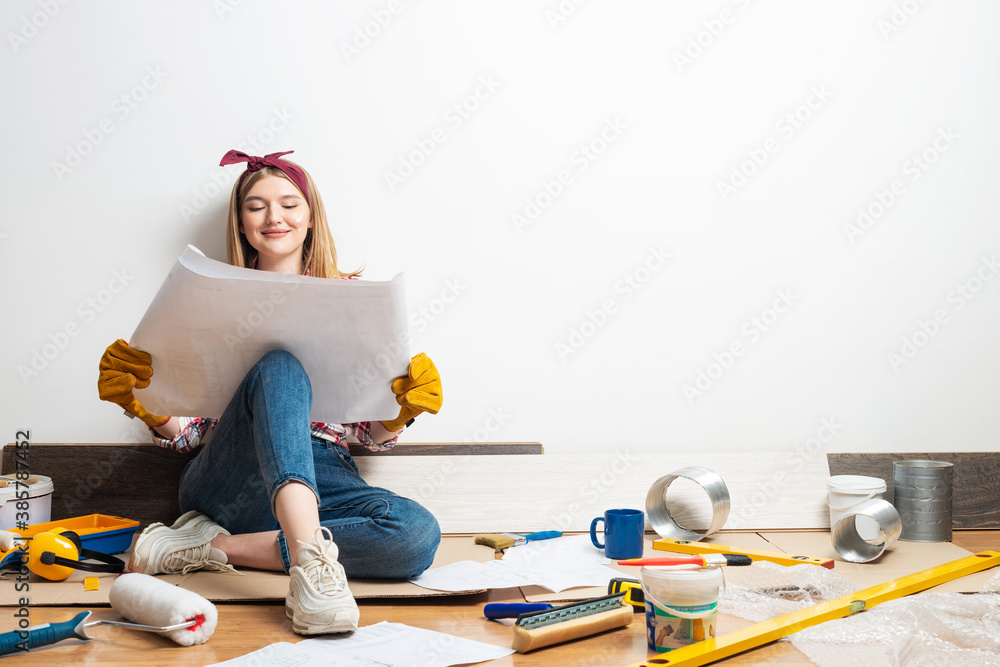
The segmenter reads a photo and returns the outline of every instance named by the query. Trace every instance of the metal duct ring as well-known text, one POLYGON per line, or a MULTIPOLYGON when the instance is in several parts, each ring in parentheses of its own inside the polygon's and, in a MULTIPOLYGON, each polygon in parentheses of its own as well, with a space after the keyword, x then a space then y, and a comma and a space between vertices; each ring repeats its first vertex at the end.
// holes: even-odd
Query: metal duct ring
POLYGON ((730 509, 730 495, 724 482, 718 474, 707 468, 692 466, 680 469, 657 480, 649 489, 645 502, 646 512, 651 526, 661 538, 666 538, 693 541, 698 541, 720 530, 726 522, 730 509), (678 477, 690 480, 700 485, 707 494, 712 504, 712 520, 709 528, 703 535, 678 525, 671 515, 666 502, 666 495, 669 485, 678 477))
POLYGON ((902 522, 899 514, 893 504, 881 499, 871 499, 859 503, 845 513, 832 529, 831 535, 834 548, 843 559, 850 562, 861 563, 869 562, 881 556, 885 550, 893 545, 902 532, 902 522), (871 518, 877 523, 884 538, 879 544, 863 539, 856 528, 855 516, 863 516, 871 518))

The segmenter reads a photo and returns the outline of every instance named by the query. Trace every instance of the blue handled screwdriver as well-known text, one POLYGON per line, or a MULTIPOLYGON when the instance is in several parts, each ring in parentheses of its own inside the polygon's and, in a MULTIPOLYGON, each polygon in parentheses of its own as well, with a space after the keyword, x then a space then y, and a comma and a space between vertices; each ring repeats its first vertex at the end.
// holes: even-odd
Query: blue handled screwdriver
POLYGON ((493 619, 516 618, 522 614, 551 609, 553 605, 546 603, 490 603, 485 605, 484 610, 485 617, 489 619, 493 619))

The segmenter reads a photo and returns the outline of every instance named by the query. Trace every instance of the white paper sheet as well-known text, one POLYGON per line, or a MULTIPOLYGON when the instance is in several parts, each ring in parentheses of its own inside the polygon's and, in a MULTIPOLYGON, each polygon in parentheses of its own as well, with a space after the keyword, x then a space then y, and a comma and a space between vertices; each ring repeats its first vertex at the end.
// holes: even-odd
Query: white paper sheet
POLYGON ((403 273, 388 281, 336 280, 291 275, 234 267, 208 258, 189 245, 167 276, 129 342, 152 356, 154 373, 149 387, 135 390, 136 399, 153 414, 219 418, 249 369, 268 351, 282 348, 295 354, 309 374, 313 395, 311 420, 338 423, 395 418, 400 410, 390 389, 392 379, 405 374, 410 360, 403 273))
POLYGON ((483 563, 466 560, 427 570, 422 574, 408 581, 427 589, 454 592, 468 590, 517 587, 534 583, 514 570, 501 567, 494 561, 483 563))
POLYGON ((574 587, 606 586, 613 577, 620 576, 619 572, 587 560, 555 554, 541 556, 518 562, 504 560, 481 563, 470 561, 462 561, 427 570, 419 576, 409 580, 415 584, 429 589, 453 592, 486 588, 505 588, 537 585, 553 592, 559 592, 574 587))
POLYGON ((591 541, 590 535, 586 533, 575 535, 565 535, 550 539, 530 541, 525 544, 509 548, 504 552, 503 560, 512 563, 529 562, 535 558, 560 558, 571 557, 603 565, 609 564, 613 561, 606 557, 604 550, 596 548, 591 541))
POLYGON ((301 641, 296 644, 276 643, 244 656, 209 667, 354 667, 377 665, 381 667, 442 667, 477 663, 513 654, 513 649, 500 647, 451 635, 394 623, 383 622, 360 628, 352 634, 332 635, 301 641))

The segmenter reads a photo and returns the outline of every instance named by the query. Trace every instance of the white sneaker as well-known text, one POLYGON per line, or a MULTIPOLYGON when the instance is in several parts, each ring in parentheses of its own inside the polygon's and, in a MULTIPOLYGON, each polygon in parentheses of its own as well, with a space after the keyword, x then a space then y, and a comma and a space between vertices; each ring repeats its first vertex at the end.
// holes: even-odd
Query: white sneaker
POLYGON ((286 601, 286 616, 291 619, 294 632, 304 635, 351 632, 357 630, 360 613, 348 585, 344 570, 337 560, 339 552, 328 528, 320 527, 315 533, 313 542, 308 544, 303 543, 298 556, 299 564, 292 567, 289 572, 291 579, 286 601))
POLYGON ((150 575, 163 574, 185 574, 198 569, 235 571, 233 567, 227 564, 227 556, 222 551, 211 547, 211 542, 218 534, 230 534, 207 516, 197 511, 189 511, 176 520, 172 526, 168 527, 161 523, 154 523, 147 527, 138 538, 127 566, 131 571, 150 575))

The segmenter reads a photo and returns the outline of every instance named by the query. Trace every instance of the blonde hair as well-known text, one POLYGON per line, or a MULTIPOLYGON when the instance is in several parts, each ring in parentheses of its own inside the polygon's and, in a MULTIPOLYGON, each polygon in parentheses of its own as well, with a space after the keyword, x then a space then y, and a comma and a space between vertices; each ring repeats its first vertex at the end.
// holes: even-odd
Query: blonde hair
MULTIPOLYGON (((336 250, 329 228, 322 199, 311 176, 303 169, 307 180, 309 192, 303 193, 310 205, 313 227, 309 229, 303 247, 303 270, 313 277, 328 278, 339 278, 359 276, 364 266, 352 272, 342 272, 338 269, 336 250)), ((230 199, 226 233, 227 261, 231 265, 249 268, 257 258, 257 251, 251 246, 246 237, 239 229, 240 223, 239 213, 247 194, 260 179, 269 176, 279 176, 296 185, 284 172, 274 167, 266 166, 261 169, 251 173, 234 187, 230 199)))

